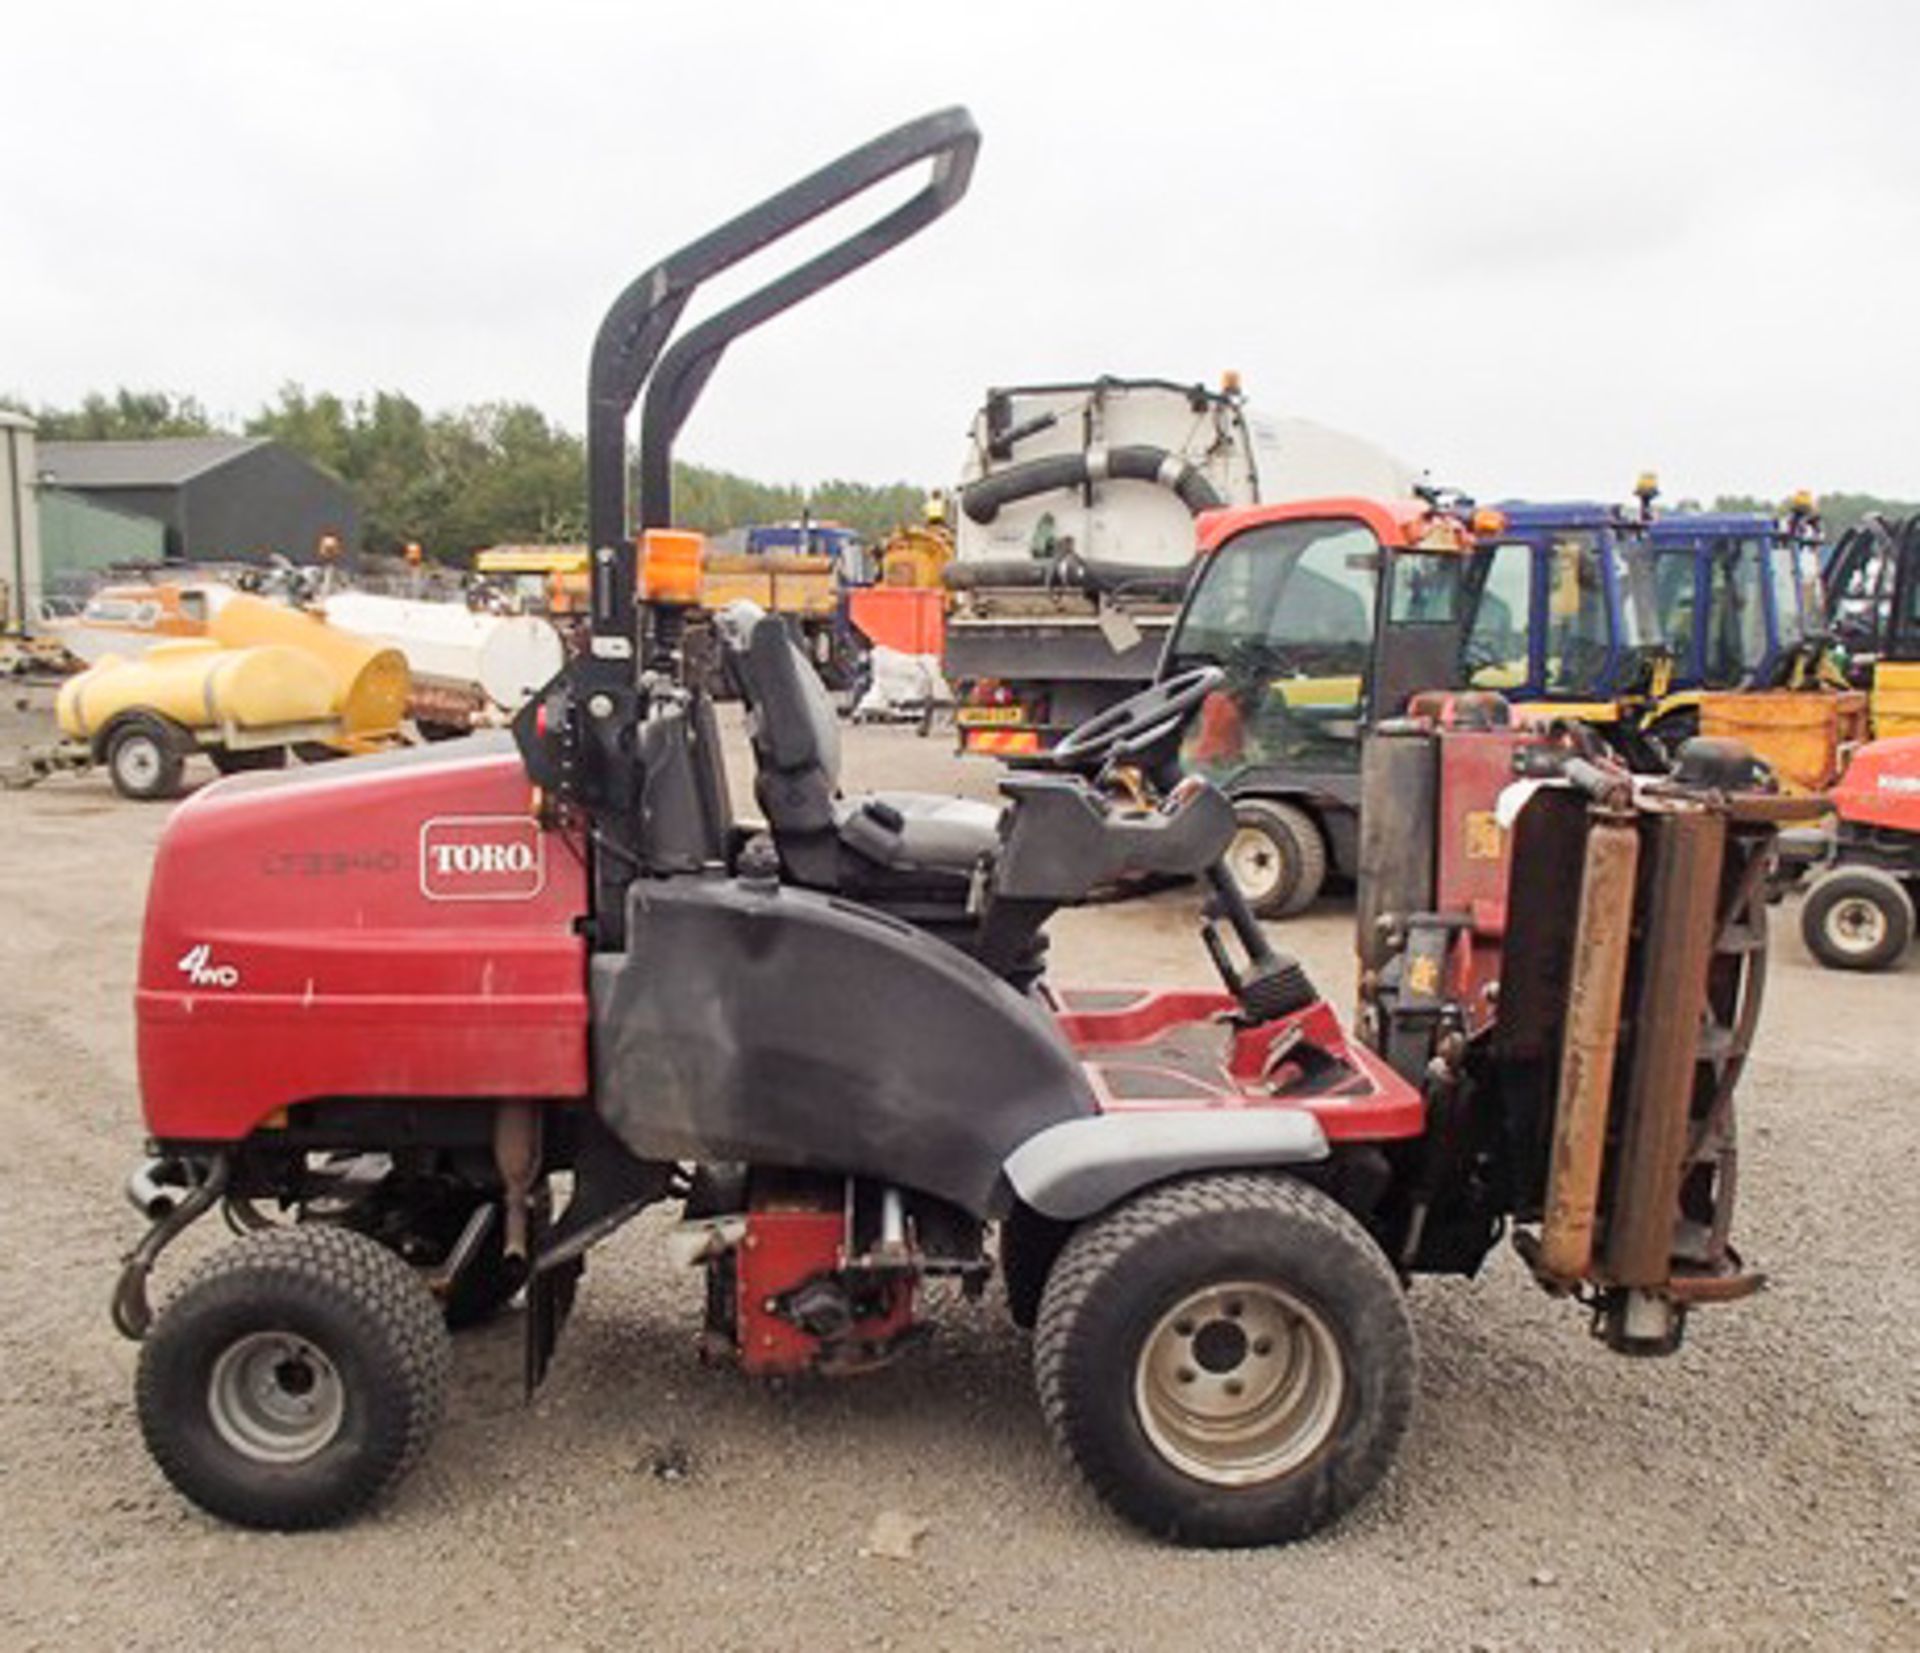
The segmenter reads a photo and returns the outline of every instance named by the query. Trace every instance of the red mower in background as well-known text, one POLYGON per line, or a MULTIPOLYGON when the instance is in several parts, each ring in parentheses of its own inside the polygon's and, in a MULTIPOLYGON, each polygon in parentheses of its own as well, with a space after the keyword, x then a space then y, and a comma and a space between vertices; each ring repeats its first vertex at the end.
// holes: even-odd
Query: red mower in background
POLYGON ((1868 972, 1897 967, 1904 959, 1914 937, 1916 891, 1920 891, 1920 736, 1906 735, 1871 741, 1855 749, 1829 795, 1834 819, 1824 827, 1783 833, 1779 859, 1787 882, 1807 881, 1800 919, 1804 943, 1822 964, 1833 969, 1868 972))
POLYGON ((1294 1540, 1338 1517, 1378 1483, 1408 1426, 1417 1378, 1405 1283, 1416 1272, 1473 1273, 1509 1229, 1546 1289, 1583 1303, 1610 1348, 1669 1354, 1695 1305, 1743 1296, 1758 1283, 1730 1245, 1735 1088, 1759 1006, 1766 870, 1784 801, 1739 790, 1751 766, 1709 745, 1671 781, 1636 788, 1565 736, 1511 727, 1496 696, 1422 701, 1374 734, 1363 767, 1361 1036, 1348 1035, 1296 962, 1273 951, 1222 860, 1236 828, 1227 797, 1178 765, 1180 742, 1223 676, 1206 665, 1162 680, 1066 736, 1043 769, 1007 777, 1000 808, 918 794, 843 795, 835 720, 822 687, 779 623, 741 606, 718 620, 723 665, 748 706, 760 822, 732 818, 711 704, 683 675, 678 643, 701 548, 669 527, 671 443, 730 341, 929 225, 964 193, 979 136, 955 109, 891 131, 664 260, 629 286, 602 323, 590 369, 591 636, 513 733, 209 787, 175 812, 154 864, 137 993, 141 1087, 152 1155, 129 1184, 150 1228, 123 1264, 113 1316, 140 1349, 137 1409, 153 1457, 185 1496, 231 1522, 292 1529, 340 1522, 388 1491, 423 1451, 444 1405, 452 1326, 485 1318, 522 1293, 528 1383, 545 1374, 590 1249, 648 1205, 674 1209, 670 1256, 706 1277, 705 1355, 759 1375, 862 1372, 907 1350, 938 1287, 979 1293, 997 1274, 1013 1319, 1031 1328, 1040 1408, 1098 1495, 1144 1530, 1190 1544, 1294 1540), (1119 878, 1197 877, 1217 987, 1184 991, 1056 988, 1045 977, 1047 919, 1119 878), (689 297, 707 279, 918 162, 932 167, 926 187, 867 227, 674 338, 689 297), (147 1278, 167 1245, 215 1206, 244 1231, 151 1312, 147 1278), (625 418, 642 393, 637 541, 626 501, 625 418))

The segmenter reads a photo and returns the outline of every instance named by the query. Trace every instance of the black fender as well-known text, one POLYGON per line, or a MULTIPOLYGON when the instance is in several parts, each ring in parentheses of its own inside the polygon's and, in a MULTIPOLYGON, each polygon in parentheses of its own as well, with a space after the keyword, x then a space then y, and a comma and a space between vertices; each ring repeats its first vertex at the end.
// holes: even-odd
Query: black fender
POLYGON ((591 983, 596 1104, 602 1118, 633 1154, 650 1161, 737 1161, 861 1175, 928 1192, 984 1219, 1002 1216, 1013 1201, 1002 1169, 1015 1149, 1051 1126, 1094 1116, 1097 1108, 1082 1069, 1045 1009, 957 949, 901 921, 851 901, 768 883, 692 876, 636 880, 628 894, 626 951, 593 959, 591 983))

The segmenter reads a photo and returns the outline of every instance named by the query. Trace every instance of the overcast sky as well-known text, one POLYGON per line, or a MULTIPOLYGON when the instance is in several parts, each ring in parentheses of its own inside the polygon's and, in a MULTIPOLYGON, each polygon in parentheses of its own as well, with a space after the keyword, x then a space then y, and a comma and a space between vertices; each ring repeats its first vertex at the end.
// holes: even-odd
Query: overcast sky
POLYGON ((736 346, 682 440, 681 455, 769 479, 951 480, 967 419, 986 384, 1111 373, 1209 379, 1237 367, 1256 406, 1353 428, 1480 496, 1624 494, 1639 467, 1657 466, 1670 496, 1852 488, 1920 498, 1920 121, 1912 114, 1920 6, 1895 0, 1380 0, 1161 5, 685 3, 223 5, 62 1, 0 19, 7 167, 0 180, 0 391, 55 404, 119 384, 197 393, 218 413, 244 417, 289 379, 350 394, 399 388, 429 406, 524 398, 580 429, 587 347, 604 305, 640 268, 805 170, 900 120, 952 101, 969 105, 986 136, 970 197, 906 248, 736 346))

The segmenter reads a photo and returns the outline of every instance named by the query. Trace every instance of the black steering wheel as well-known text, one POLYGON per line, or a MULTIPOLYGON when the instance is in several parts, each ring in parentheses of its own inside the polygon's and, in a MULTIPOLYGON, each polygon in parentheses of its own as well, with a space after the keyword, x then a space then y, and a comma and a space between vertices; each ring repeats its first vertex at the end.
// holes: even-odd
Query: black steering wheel
POLYGON ((1155 683, 1076 726, 1045 755, 1051 767, 1091 774, 1116 758, 1153 758, 1157 747, 1177 738, 1206 698, 1226 681, 1226 673, 1215 665, 1193 667, 1155 683))

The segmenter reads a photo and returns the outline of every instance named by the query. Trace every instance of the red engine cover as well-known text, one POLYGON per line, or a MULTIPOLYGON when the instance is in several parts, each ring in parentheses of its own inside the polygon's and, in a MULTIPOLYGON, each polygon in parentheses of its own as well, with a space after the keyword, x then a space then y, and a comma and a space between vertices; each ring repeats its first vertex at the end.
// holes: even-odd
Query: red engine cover
POLYGON ((1859 826, 1920 834, 1920 736, 1895 736, 1866 743, 1855 752, 1830 796, 1842 820, 1859 826))
POLYGON ((163 1141, 237 1140, 285 1105, 327 1098, 579 1098, 588 1090, 586 944, 575 927, 588 902, 582 847, 569 832, 543 830, 529 813, 530 787, 517 756, 496 746, 480 753, 450 746, 281 775, 255 775, 218 783, 179 806, 163 833, 150 886, 136 999, 141 1086, 149 1130, 163 1141))

